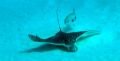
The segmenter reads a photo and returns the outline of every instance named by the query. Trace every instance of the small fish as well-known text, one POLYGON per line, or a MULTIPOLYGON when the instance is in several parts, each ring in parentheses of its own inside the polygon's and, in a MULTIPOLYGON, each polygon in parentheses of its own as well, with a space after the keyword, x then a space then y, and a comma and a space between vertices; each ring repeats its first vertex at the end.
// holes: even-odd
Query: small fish
POLYGON ((73 9, 73 11, 65 17, 64 22, 64 24, 68 24, 72 23, 76 21, 76 16, 75 9, 73 9))

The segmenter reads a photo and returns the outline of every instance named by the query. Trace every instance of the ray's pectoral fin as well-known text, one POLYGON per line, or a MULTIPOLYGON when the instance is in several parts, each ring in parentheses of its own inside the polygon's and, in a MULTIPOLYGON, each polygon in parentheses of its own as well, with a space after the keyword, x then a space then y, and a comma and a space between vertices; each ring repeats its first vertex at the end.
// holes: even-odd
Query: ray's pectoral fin
POLYGON ((93 36, 101 34, 100 33, 100 31, 90 30, 88 31, 87 31, 83 34, 79 36, 76 40, 79 41, 87 38, 93 36))
POLYGON ((30 39, 36 42, 45 42, 45 39, 43 39, 37 36, 30 34, 28 35, 30 39))

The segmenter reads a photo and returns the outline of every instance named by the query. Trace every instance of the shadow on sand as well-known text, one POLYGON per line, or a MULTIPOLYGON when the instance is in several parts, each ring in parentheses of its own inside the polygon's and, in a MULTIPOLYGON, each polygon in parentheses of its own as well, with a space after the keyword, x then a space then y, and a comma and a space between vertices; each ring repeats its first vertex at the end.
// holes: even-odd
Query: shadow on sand
POLYGON ((40 46, 39 46, 35 48, 32 48, 24 51, 22 52, 26 53, 39 52, 45 52, 55 50, 60 50, 68 52, 72 52, 70 51, 68 51, 66 47, 62 46, 60 46, 49 44, 45 44, 40 46))

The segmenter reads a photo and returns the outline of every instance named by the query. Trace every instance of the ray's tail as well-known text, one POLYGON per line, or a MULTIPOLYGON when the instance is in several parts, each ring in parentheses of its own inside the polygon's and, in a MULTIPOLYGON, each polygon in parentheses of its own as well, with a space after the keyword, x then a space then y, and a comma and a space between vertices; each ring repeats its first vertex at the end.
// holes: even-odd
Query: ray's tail
POLYGON ((45 42, 45 39, 43 39, 37 36, 30 34, 28 35, 30 39, 36 42, 45 42))

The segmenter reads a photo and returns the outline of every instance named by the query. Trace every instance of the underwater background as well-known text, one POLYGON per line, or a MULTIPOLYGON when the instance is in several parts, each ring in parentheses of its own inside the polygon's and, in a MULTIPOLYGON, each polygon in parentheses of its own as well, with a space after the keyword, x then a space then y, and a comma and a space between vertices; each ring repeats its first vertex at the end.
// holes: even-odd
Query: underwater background
POLYGON ((0 61, 120 61, 120 0, 0 0, 0 61), (76 12, 76 20, 75 24, 74 31, 91 30, 95 30, 100 31, 100 34, 84 40, 80 43, 77 45, 78 49, 78 51, 74 52, 68 52, 58 49, 46 51, 42 51, 39 47, 44 43, 33 42, 28 36, 28 34, 31 34, 38 35, 42 38, 46 38, 51 36, 55 34, 55 33, 59 31, 59 29, 57 21, 57 18, 56 11, 59 7, 58 14, 61 26, 62 27, 64 27, 64 19, 72 10, 74 8, 76 12), (30 52, 22 52, 28 50, 34 48, 36 49, 30 52))

